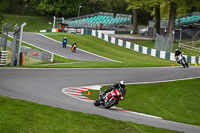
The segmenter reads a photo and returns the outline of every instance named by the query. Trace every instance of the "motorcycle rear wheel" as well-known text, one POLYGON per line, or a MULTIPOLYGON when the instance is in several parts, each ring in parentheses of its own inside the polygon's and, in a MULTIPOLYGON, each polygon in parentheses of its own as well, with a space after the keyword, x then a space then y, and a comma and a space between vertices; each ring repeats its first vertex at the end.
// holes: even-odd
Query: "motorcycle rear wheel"
POLYGON ((99 100, 100 99, 98 99, 94 101, 94 105, 96 106, 100 106, 101 104, 99 100))

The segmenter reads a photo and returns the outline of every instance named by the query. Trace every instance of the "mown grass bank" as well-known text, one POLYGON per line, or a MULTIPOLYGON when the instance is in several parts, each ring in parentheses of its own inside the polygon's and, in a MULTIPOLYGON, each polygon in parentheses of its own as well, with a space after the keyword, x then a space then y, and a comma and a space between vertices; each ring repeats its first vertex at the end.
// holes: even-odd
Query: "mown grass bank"
POLYGON ((125 122, 111 119, 96 115, 87 114, 83 113, 56 108, 51 107, 21 100, 13 99, 6 97, 0 96, 0 132, 5 133, 19 133, 17 132, 24 133, 61 133, 59 132, 66 133, 104 133, 102 132, 116 133, 116 131, 120 133, 156 133, 175 133, 175 131, 171 131, 163 129, 156 128, 148 126, 135 124, 130 122, 125 122))
POLYGON ((6 14, 1 14, 4 16, 5 20, 2 22, 5 23, 11 24, 10 31, 14 31, 14 28, 15 24, 21 25, 22 24, 25 22, 28 24, 24 27, 24 31, 27 32, 38 32, 43 29, 52 29, 53 25, 48 23, 50 22, 53 23, 53 17, 41 16, 30 16, 18 15, 6 14))
MULTIPOLYGON (((93 62, 85 61, 78 64, 55 65, 51 66, 51 65, 45 67, 147 67, 166 66, 172 66, 175 62, 158 58, 153 57, 136 52, 133 51, 125 48, 114 45, 110 43, 94 37, 92 36, 85 35, 67 34, 57 34, 59 35, 53 34, 55 35, 48 35, 48 37, 50 37, 56 40, 61 41, 62 41, 65 36, 67 37, 69 44, 70 45, 74 42, 76 41, 78 45, 78 48, 100 55, 107 58, 115 60, 120 62, 93 62)), ((36 66, 28 66, 31 67, 38 67, 36 66)))
MULTIPOLYGON (((159 116, 165 119, 185 123, 187 123, 200 126, 200 86, 200 78, 196 79, 188 80, 181 81, 177 81, 164 83, 140 84, 128 85, 127 84, 126 91, 127 89, 126 98, 124 101, 120 102, 118 106, 122 108, 139 112, 152 115, 159 116)), ((98 91, 91 91, 91 95, 89 96, 87 94, 87 92, 82 93, 85 95, 93 99, 96 99, 98 96, 98 91)), ((109 86, 105 86, 101 89, 107 89, 108 87, 109 86)))

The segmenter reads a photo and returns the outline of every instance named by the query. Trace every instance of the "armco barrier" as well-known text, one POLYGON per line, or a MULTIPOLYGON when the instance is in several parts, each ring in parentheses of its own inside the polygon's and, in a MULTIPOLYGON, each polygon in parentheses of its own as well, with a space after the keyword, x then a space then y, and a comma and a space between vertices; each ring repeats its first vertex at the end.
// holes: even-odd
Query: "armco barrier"
POLYGON ((0 51, 0 65, 3 66, 1 65, 6 65, 7 60, 8 56, 8 55, 7 51, 0 51))
MULTIPOLYGON (((174 57, 175 57, 175 54, 173 53, 168 53, 165 51, 161 51, 151 48, 150 48, 136 44, 132 43, 133 42, 126 41, 113 37, 110 36, 106 34, 104 34, 95 30, 92 31, 92 36, 94 36, 98 38, 102 39, 113 44, 115 44, 119 46, 127 48, 135 51, 138 52, 152 56, 157 57, 164 59, 170 60, 172 61, 176 61, 174 57)), ((200 57, 198 56, 192 56, 184 55, 186 58, 188 62, 188 63, 195 64, 195 63, 200 64, 200 57)))

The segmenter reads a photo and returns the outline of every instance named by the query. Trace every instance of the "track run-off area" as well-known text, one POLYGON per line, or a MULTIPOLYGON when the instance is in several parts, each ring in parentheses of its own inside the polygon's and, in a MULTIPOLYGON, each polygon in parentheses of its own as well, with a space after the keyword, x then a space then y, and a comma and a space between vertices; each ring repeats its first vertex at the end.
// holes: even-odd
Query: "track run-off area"
MULTIPOLYGON (((142 114, 117 108, 106 109, 102 108, 96 107, 92 104, 92 100, 86 98, 82 96, 80 92, 85 90, 96 89, 103 85, 110 85, 119 81, 122 80, 126 81, 129 84, 139 84, 157 82, 165 82, 179 80, 198 78, 200 77, 200 67, 192 67, 185 69, 181 67, 152 67, 144 68, 139 68, 70 68, 64 68, 60 69, 52 68, 47 69, 45 68, 39 69, 41 68, 0 68, 0 95, 8 96, 14 98, 26 100, 38 103, 70 110, 99 115, 107 117, 118 120, 126 121, 130 121, 136 123, 148 125, 156 127, 190 133, 200 133, 200 127, 192 125, 175 122, 164 120, 162 118, 154 116, 142 114), (74 91, 76 93, 71 93, 74 91)), ((24 33, 23 41, 29 44, 49 51, 62 56, 63 57, 75 59, 79 60, 100 61, 113 61, 85 51, 78 51, 78 54, 74 55, 70 54, 68 56, 66 50, 62 49, 60 43, 45 37, 38 34, 28 33, 24 33)))

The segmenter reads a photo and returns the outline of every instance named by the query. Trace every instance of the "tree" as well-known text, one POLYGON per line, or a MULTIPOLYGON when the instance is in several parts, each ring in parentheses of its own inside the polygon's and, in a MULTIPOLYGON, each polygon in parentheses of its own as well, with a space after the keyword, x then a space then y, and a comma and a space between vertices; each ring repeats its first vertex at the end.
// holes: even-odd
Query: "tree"
POLYGON ((154 9, 154 13, 155 25, 154 24, 155 29, 155 33, 160 34, 160 16, 161 18, 160 13, 160 5, 162 1, 163 0, 146 0, 145 3, 145 9, 148 10, 153 8, 154 9))
POLYGON ((187 13, 191 13, 192 11, 192 9, 196 8, 195 9, 200 7, 200 1, 198 0, 189 0, 191 1, 185 0, 166 0, 164 1, 168 2, 169 6, 170 6, 169 11, 169 16, 168 29, 167 34, 170 36, 172 36, 172 32, 174 31, 175 27, 175 21, 177 13, 178 10, 179 14, 187 13))
POLYGON ((66 0, 68 1, 64 0, 41 0, 39 4, 37 5, 36 9, 40 14, 44 15, 48 15, 63 16, 73 17, 77 15, 77 13, 79 5, 83 5, 82 4, 81 0, 66 0))
POLYGON ((115 13, 126 13, 126 10, 125 10, 127 7, 128 6, 126 2, 124 1, 126 0, 103 0, 103 4, 105 5, 104 8, 105 11, 115 13))
POLYGON ((171 1, 169 5, 170 5, 169 17, 167 34, 170 36, 174 36, 172 34, 173 30, 174 32, 175 26, 176 13, 177 7, 177 3, 176 5, 175 1, 171 1))
POLYGON ((144 1, 142 0, 126 0, 127 4, 128 2, 128 6, 127 10, 132 10, 133 18, 133 34, 136 34, 138 29, 138 10, 143 8, 144 7, 144 3, 143 5, 144 1))

